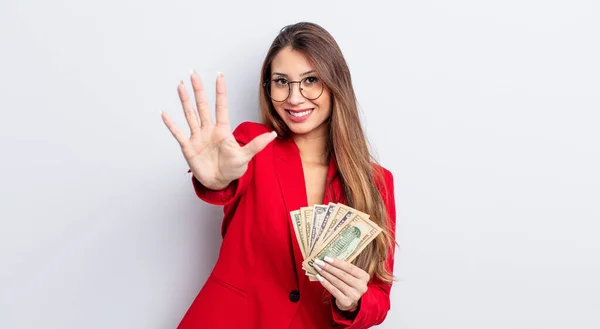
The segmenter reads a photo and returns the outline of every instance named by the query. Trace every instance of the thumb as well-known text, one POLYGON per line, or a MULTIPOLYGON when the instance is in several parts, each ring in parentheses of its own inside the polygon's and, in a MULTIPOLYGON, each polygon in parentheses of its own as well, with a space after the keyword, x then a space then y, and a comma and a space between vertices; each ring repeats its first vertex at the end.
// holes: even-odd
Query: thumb
POLYGON ((253 158, 256 154, 263 150, 268 144, 274 140, 277 136, 276 131, 271 132, 262 134, 256 137, 251 141, 243 147, 244 150, 249 159, 253 158))

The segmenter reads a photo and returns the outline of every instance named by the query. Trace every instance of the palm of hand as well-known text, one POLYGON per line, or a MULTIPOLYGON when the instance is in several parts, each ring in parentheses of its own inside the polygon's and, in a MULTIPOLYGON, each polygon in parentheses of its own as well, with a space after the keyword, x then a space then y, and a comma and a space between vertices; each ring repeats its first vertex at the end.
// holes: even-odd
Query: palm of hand
POLYGON ((198 111, 195 110, 182 82, 178 85, 178 92, 191 134, 189 138, 182 133, 165 113, 162 114, 163 121, 180 144, 184 157, 196 179, 205 186, 212 189, 221 189, 225 187, 232 181, 242 176, 245 172, 252 157, 274 139, 276 135, 272 133, 266 133, 257 137, 245 146, 240 146, 233 135, 229 124, 225 84, 222 74, 217 79, 216 124, 212 123, 202 82, 194 71, 191 78, 198 111))

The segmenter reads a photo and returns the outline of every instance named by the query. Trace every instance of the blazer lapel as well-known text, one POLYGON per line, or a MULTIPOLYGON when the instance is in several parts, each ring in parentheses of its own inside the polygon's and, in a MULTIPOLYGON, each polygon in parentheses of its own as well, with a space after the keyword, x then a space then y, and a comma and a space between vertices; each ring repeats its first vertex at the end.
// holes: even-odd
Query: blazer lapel
POLYGON ((307 279, 305 272, 302 268, 303 256, 296 238, 290 215, 291 211, 298 210, 302 207, 306 207, 308 203, 303 169, 298 148, 291 138, 283 140, 276 139, 274 142, 274 165, 280 188, 283 198, 286 210, 286 216, 289 228, 288 233, 293 252, 294 263, 296 271, 299 290, 300 290, 307 279))

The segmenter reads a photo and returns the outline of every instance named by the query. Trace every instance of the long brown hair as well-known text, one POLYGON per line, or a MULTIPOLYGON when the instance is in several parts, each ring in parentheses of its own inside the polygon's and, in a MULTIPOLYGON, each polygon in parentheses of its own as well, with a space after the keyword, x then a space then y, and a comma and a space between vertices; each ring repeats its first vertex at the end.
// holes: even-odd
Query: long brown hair
POLYGON ((266 91, 263 87, 263 83, 270 79, 272 59, 285 47, 289 47, 304 54, 311 63, 332 96, 332 113, 327 122, 329 130, 329 141, 327 147, 330 156, 334 157, 337 163, 338 172, 347 204, 352 207, 370 215, 371 219, 383 229, 383 233, 367 246, 353 262, 357 266, 386 283, 393 282, 392 270, 385 267, 386 260, 394 245, 390 224, 384 202, 377 185, 384 184, 383 172, 370 153, 360 121, 356 98, 352 85, 350 71, 339 47, 331 35, 318 24, 302 22, 296 24, 285 26, 273 42, 262 65, 259 99, 263 123, 272 129, 276 130, 279 136, 285 138, 290 136, 290 131, 285 123, 276 112, 266 91))

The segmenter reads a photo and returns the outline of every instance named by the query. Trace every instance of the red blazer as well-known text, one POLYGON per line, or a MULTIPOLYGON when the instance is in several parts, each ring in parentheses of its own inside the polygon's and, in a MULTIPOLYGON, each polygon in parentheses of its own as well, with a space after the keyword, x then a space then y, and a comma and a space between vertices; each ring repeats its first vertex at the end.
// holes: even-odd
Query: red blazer
MULTIPOLYGON (((211 204, 224 205, 224 217, 222 227, 223 240, 217 262, 212 272, 180 323, 177 329, 224 328, 241 329, 248 328, 271 329, 350 328, 368 328, 383 322, 390 307, 390 286, 372 278, 368 290, 362 297, 357 315, 352 319, 346 318, 331 301, 323 298, 329 294, 318 281, 310 282, 301 266, 303 259, 293 229, 289 212, 308 205, 303 170, 299 151, 292 139, 276 139, 252 159, 245 174, 222 191, 208 190, 193 177, 193 185, 199 198, 211 204)), ((395 209, 393 179, 390 171, 384 170, 385 184, 378 184, 391 221, 390 226, 395 231, 395 209)), ((335 163, 332 159, 328 173, 328 184, 323 203, 344 201, 335 163)), ((242 145, 268 130, 264 125, 247 122, 240 125, 234 132, 235 139, 242 145)), ((393 248, 386 264, 389 270, 393 269, 393 248)))

